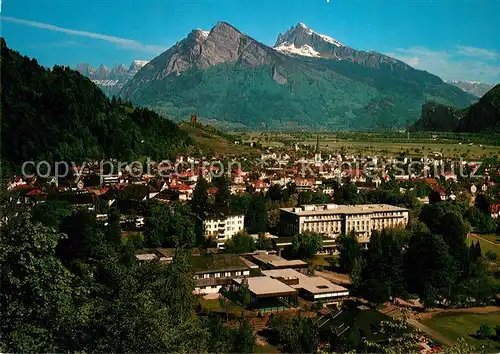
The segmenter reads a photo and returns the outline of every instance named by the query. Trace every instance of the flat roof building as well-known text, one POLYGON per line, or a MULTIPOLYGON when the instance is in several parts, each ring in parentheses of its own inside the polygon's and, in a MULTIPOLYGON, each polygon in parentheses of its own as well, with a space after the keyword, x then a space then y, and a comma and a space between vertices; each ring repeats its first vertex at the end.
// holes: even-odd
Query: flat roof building
POLYGON ((250 267, 238 255, 218 254, 209 254, 205 255, 193 256, 191 258, 192 267, 194 272, 194 277, 196 281, 194 294, 206 294, 219 292, 222 286, 231 284, 231 279, 237 277, 250 276, 250 267))
POLYGON ((322 301, 329 302, 341 300, 349 296, 349 292, 346 288, 331 282, 321 277, 315 276, 308 276, 296 271, 292 269, 277 269, 275 270, 265 270, 261 272, 266 276, 278 280, 299 291, 299 295, 303 298, 310 301, 322 301))
POLYGON ((292 287, 276 279, 265 276, 258 276, 260 277, 240 278, 236 278, 232 279, 232 287, 233 291, 238 291, 243 286, 247 286, 250 293, 250 303, 246 306, 263 311, 277 311, 296 306, 297 302, 298 291, 292 287))
POLYGON ((303 232, 308 231, 319 233, 334 239, 341 233, 347 233, 354 231, 358 237, 359 243, 368 243, 372 230, 381 230, 385 228, 400 227, 404 227, 408 224, 409 218, 409 210, 400 207, 384 204, 348 205, 326 204, 316 204, 312 205, 304 205, 292 208, 280 208, 280 236, 285 237, 290 237, 303 232))
POLYGON ((288 260, 277 255, 272 253, 265 253, 257 253, 252 255, 253 260, 260 265, 264 269, 281 269, 290 268, 295 269, 301 271, 307 271, 307 267, 308 267, 307 263, 301 260, 288 260))

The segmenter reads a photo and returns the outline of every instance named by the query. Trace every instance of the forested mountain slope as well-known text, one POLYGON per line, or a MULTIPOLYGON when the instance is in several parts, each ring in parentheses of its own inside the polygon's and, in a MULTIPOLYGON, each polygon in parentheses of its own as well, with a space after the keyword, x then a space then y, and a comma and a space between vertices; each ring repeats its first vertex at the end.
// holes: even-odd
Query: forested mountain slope
POLYGON ((155 159, 168 158, 192 144, 190 137, 174 123, 149 110, 141 108, 133 108, 131 104, 120 100, 109 100, 102 91, 86 77, 68 68, 57 66, 50 70, 39 65, 36 60, 23 56, 7 47, 6 42, 1 38, 1 102, 2 106, 1 135, 2 162, 11 167, 18 167, 25 161, 81 161, 85 159, 104 158, 118 158, 126 161, 141 156, 149 156, 155 159))

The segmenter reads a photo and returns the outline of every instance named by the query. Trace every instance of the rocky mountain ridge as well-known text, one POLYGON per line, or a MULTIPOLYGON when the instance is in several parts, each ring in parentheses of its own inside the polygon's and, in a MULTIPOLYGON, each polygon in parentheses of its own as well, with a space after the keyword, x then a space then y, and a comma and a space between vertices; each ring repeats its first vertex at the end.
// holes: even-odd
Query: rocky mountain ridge
POLYGON ((95 68, 89 63, 76 64, 75 70, 87 77, 105 92, 109 96, 118 95, 124 84, 134 76, 142 67, 149 62, 145 60, 134 60, 128 67, 123 64, 119 64, 111 69, 102 64, 95 68))
POLYGON ((453 80, 451 81, 447 81, 447 83, 451 84, 457 87, 458 87, 464 91, 473 95, 477 97, 481 97, 489 91, 494 85, 483 83, 476 81, 457 80, 453 80))
POLYGON ((253 129, 263 127, 286 129, 301 129, 318 128, 350 130, 369 129, 399 129, 418 119, 422 103, 431 100, 464 108, 473 101, 474 97, 449 84, 444 83, 439 77, 416 69, 398 60, 379 53, 355 50, 330 37, 316 33, 303 24, 298 24, 279 36, 274 49, 243 33, 228 23, 219 21, 210 31, 193 30, 186 37, 152 60, 124 85, 120 93, 121 97, 140 105, 152 108, 175 120, 181 120, 196 112, 200 118, 219 122, 222 127, 253 129), (300 51, 305 48, 314 55, 299 55, 283 50, 283 46, 300 51))

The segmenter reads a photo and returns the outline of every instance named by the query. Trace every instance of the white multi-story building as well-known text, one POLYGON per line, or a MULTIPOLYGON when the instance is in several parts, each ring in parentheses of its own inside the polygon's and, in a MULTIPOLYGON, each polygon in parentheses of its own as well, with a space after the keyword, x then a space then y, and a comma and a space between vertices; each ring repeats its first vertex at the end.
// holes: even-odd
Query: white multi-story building
POLYGON ((408 224, 409 218, 409 213, 408 209, 390 205, 383 204, 351 205, 321 204, 317 205, 304 205, 293 208, 280 208, 280 236, 291 236, 308 231, 315 232, 335 239, 341 233, 346 234, 354 230, 360 243, 368 243, 372 230, 381 230, 385 228, 398 227, 404 227, 408 224))
POLYGON ((232 238, 236 234, 244 229, 244 214, 218 213, 208 216, 204 221, 205 235, 208 237, 214 237, 217 243, 217 247, 222 247, 226 241, 232 238))

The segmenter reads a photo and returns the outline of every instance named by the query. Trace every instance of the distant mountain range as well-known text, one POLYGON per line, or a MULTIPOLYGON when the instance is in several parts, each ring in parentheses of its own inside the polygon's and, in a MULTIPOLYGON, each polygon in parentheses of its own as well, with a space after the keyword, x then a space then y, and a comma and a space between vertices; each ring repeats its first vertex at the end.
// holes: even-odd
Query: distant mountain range
POLYGON ((454 81, 446 81, 449 83, 457 87, 458 87, 464 91, 469 93, 477 97, 481 97, 489 91, 494 85, 487 84, 475 81, 458 81, 452 80, 454 81))
POLYGON ((454 86, 444 82, 437 76, 415 69, 401 61, 376 52, 357 51, 328 36, 317 33, 301 23, 279 35, 274 47, 267 46, 246 35, 226 22, 220 22, 209 31, 194 30, 185 38, 149 62, 130 80, 125 83, 120 94, 122 98, 153 109, 174 120, 184 120, 194 112, 203 120, 216 121, 219 126, 246 129, 258 129, 264 126, 270 129, 314 129, 347 130, 399 129, 407 127, 419 118, 422 104, 430 100, 440 103, 464 108, 478 99, 454 86))
POLYGON ((148 63, 148 61, 142 60, 134 60, 129 67, 122 64, 118 65, 111 69, 110 69, 102 64, 96 69, 87 63, 78 64, 75 69, 83 75, 89 78, 109 96, 118 96, 124 84, 136 74, 142 67, 148 63))
POLYGON ((421 118, 408 129, 411 131, 444 131, 473 132, 477 133, 484 132, 491 133, 500 132, 500 84, 497 84, 474 104, 464 109, 459 109, 438 104, 433 103, 429 103, 423 106, 421 118))

